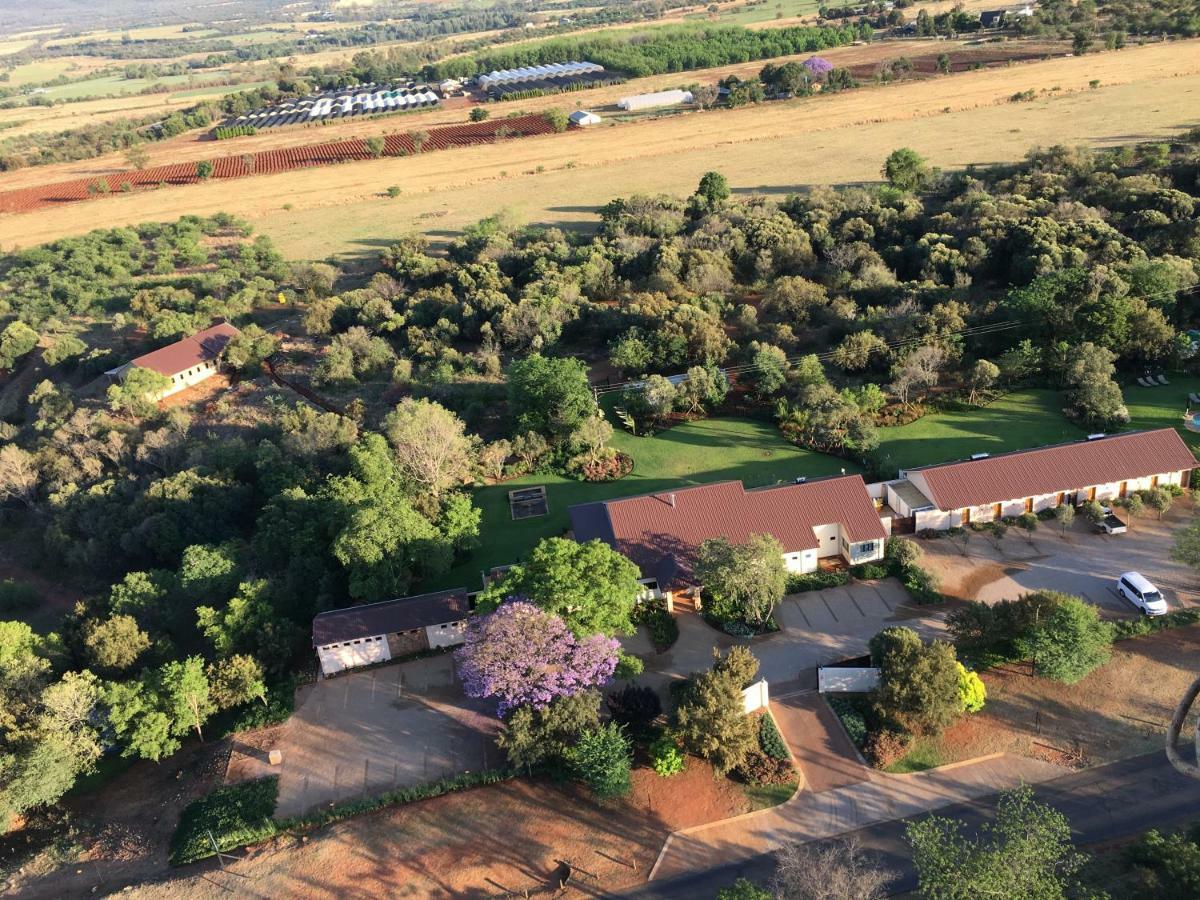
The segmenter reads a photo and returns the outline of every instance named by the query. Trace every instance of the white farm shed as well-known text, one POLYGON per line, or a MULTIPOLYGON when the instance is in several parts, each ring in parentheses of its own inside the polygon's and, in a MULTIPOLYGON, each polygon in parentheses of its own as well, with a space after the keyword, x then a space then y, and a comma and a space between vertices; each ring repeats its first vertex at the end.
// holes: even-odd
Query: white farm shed
POLYGON ((620 99, 617 104, 620 109, 630 111, 683 104, 693 102, 693 96, 690 91, 680 90, 671 90, 625 97, 620 99))
POLYGON ((584 127, 602 123, 601 117, 589 111, 582 110, 578 110, 571 113, 568 118, 573 125, 580 127, 584 127))
POLYGON ((314 618, 312 637, 323 675, 328 676, 350 668, 374 664, 429 649, 457 645, 464 641, 469 608, 466 588, 457 589, 368 604, 320 613, 314 618))

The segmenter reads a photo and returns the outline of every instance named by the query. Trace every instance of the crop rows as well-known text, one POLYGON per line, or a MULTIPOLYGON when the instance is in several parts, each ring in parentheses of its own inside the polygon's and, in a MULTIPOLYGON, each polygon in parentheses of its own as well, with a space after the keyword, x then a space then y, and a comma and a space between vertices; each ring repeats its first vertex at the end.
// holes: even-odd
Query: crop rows
MULTIPOLYGON (((167 185, 179 185, 201 182, 196 163, 190 162, 122 172, 105 176, 55 183, 0 193, 0 213, 19 213, 108 194, 167 185)), ((315 166, 370 159, 374 156, 365 139, 350 140, 221 157, 213 160, 210 178, 219 179, 278 173, 315 166)), ((532 115, 492 121, 441 127, 422 132, 387 135, 384 140, 383 155, 398 156, 494 142, 501 139, 551 133, 554 129, 543 116, 532 115)))

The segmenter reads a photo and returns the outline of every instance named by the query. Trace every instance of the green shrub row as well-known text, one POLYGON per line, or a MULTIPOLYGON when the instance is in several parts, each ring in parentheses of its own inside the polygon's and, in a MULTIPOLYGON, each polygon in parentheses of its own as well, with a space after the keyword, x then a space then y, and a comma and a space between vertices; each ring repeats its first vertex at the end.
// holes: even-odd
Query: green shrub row
POLYGON ((868 730, 865 719, 856 701, 849 698, 827 695, 826 700, 831 708, 838 717, 853 743, 861 750, 865 746, 868 730))
POLYGON ((759 719, 759 743, 761 751, 769 757, 779 760, 790 760, 791 756, 788 748, 772 716, 768 713, 764 713, 759 719))
POLYGON ((1143 616, 1128 620, 1121 620, 1114 623, 1114 636, 1116 640, 1138 637, 1178 627, 1182 627, 1200 622, 1200 607, 1193 607, 1153 617, 1143 616))
POLYGON ((842 586, 848 583, 850 578, 850 573, 845 571, 819 571, 814 573, 804 574, 788 574, 786 592, 790 594, 842 586))
POLYGON ((222 140, 244 136, 251 136, 257 134, 257 127, 250 125, 234 125, 232 126, 220 126, 214 129, 213 133, 216 140, 222 140))
POLYGON ((867 563, 851 567, 850 572, 853 577, 858 580, 879 580, 887 577, 892 573, 887 565, 880 563, 867 563))

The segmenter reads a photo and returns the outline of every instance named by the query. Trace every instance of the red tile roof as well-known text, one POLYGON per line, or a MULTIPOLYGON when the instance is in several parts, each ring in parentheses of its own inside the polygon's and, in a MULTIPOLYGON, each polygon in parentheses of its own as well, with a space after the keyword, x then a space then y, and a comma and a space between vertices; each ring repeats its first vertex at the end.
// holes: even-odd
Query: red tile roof
POLYGON ((818 547, 814 527, 839 523, 853 542, 886 539, 880 518, 860 476, 855 475, 747 491, 738 480, 571 507, 570 511, 575 539, 583 541, 599 537, 641 567, 644 577, 657 577, 661 587, 686 584, 700 544, 706 539, 722 537, 739 544, 757 532, 773 534, 787 554, 818 547))
POLYGON ((240 333, 238 329, 227 323, 219 323, 172 344, 136 358, 129 364, 133 367, 149 369, 169 377, 218 357, 232 338, 240 333))
POLYGON ((924 492, 939 509, 950 510, 1067 491, 1191 469, 1198 465, 1195 457, 1174 428, 1127 433, 984 458, 907 470, 922 475, 928 489, 924 492))

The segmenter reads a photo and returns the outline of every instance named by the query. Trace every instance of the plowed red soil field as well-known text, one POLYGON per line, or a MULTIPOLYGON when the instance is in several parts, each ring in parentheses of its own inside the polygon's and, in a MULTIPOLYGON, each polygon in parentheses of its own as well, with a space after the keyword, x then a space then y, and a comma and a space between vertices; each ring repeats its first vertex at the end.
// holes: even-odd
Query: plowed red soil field
MULTIPOLYGON (((129 189, 196 183, 202 180, 197 173, 197 162, 189 162, 42 185, 0 193, 0 213, 18 213, 91 198, 129 189)), ((214 158, 211 179, 246 177, 257 174, 270 174, 322 165, 370 159, 374 157, 364 138, 214 158)), ((554 129, 542 115, 530 115, 430 129, 418 150, 413 133, 391 134, 384 138, 384 155, 401 156, 455 147, 497 142, 508 138, 552 133, 554 129)))

